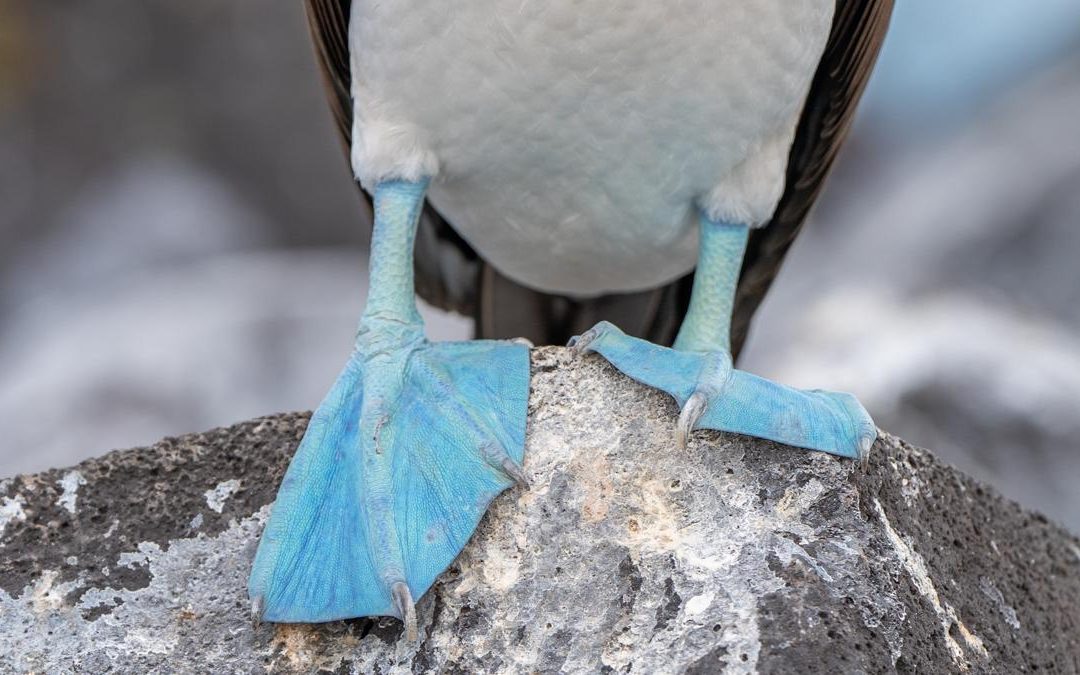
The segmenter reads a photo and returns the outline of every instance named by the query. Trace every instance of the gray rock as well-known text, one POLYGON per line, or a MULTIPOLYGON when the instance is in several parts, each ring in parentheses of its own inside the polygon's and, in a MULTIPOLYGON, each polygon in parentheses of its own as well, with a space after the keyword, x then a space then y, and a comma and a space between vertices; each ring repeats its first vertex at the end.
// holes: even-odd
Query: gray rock
POLYGON ((675 405, 664 396, 632 383, 595 357, 575 357, 563 349, 535 350, 526 469, 532 488, 511 490, 498 499, 463 554, 419 602, 421 640, 408 644, 396 619, 360 619, 317 626, 250 624, 244 588, 249 565, 274 492, 308 419, 302 413, 273 416, 91 460, 70 469, 0 481, 0 672, 632 672, 972 672, 1080 671, 1080 541, 1040 515, 1026 511, 915 448, 885 434, 867 466, 728 434, 699 432, 684 452, 672 447, 675 405))

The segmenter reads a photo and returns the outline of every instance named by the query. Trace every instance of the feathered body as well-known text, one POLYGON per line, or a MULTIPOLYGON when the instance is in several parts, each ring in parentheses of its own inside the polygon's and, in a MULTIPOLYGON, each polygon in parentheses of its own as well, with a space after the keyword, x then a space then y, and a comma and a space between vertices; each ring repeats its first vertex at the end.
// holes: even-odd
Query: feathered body
MULTIPOLYGON (((532 322, 570 322, 567 307, 505 281, 490 266, 528 286, 577 296, 658 286, 693 268, 696 243, 691 217, 696 205, 762 226, 752 234, 738 289, 732 325, 732 350, 737 353, 753 316, 812 205, 843 140, 885 34, 893 0, 686 0, 675 3, 470 0, 353 2, 349 0, 307 0, 307 8, 336 119, 360 177, 367 182, 391 174, 438 170, 417 243, 417 290, 435 304, 477 314, 480 334, 499 334, 532 322), (500 314, 512 316, 511 326, 494 320, 500 314)), ((630 302, 600 300, 606 309, 668 318, 661 329, 642 324, 661 342, 673 337, 690 288, 687 276, 680 284, 630 302)))
POLYGON ((690 272, 696 262, 698 205, 721 221, 762 224, 768 221, 782 193, 787 159, 800 113, 831 28, 833 0, 787 0, 579 1, 463 0, 419 4, 411 0, 354 3, 349 35, 354 78, 353 168, 366 188, 383 179, 435 175, 428 199, 484 259, 509 278, 539 290, 579 297, 654 288, 690 272))

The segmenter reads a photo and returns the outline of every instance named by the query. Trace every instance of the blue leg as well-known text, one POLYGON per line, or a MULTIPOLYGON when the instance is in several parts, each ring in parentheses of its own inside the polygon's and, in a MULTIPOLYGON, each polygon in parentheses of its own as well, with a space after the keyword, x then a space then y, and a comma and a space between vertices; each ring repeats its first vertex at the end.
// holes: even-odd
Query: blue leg
POLYGON ((359 616, 386 615, 403 619, 409 636, 416 636, 414 603, 461 551, 492 499, 516 481, 521 481, 529 378, 528 348, 509 342, 428 343, 414 301, 412 248, 427 181, 416 183, 394 181, 376 186, 369 295, 352 357, 315 414, 285 476, 259 546, 248 586, 256 618, 279 622, 320 622, 359 616))
POLYGON ((682 410, 676 432, 678 443, 683 446, 693 429, 704 428, 735 432, 852 458, 864 458, 876 438, 876 428, 866 411, 851 394, 789 388, 733 368, 729 342, 730 322, 735 290, 748 235, 746 226, 714 222, 702 217, 699 262, 695 277, 690 306, 673 349, 663 348, 629 336, 605 321, 570 342, 579 351, 595 351, 633 379, 673 395, 682 410))

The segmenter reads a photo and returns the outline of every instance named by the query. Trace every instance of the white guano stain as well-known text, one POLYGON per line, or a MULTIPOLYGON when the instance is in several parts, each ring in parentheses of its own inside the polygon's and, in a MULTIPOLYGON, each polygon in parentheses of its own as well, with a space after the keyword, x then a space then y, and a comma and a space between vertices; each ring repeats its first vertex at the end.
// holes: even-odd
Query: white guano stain
POLYGON ((79 486, 86 484, 86 480, 79 471, 73 470, 66 473, 57 483, 62 488, 62 493, 55 503, 74 515, 76 512, 76 503, 78 490, 79 486))
POLYGON ((59 575, 56 570, 44 570, 33 586, 30 596, 30 604, 36 616, 60 609, 64 603, 64 597, 81 582, 69 582, 58 585, 54 583, 59 575))
MULTIPOLYGON (((732 511, 723 525, 728 545, 718 549, 711 530, 716 526, 710 522, 696 522, 679 529, 678 511, 673 503, 667 502, 665 517, 670 520, 672 550, 681 572, 688 580, 715 583, 725 590, 723 630, 714 636, 739 658, 737 662, 727 664, 726 673, 756 673, 762 648, 758 619, 758 605, 760 596, 781 589, 785 582, 768 569, 764 556, 769 552, 775 552, 783 559, 799 558, 818 574, 828 575, 803 549, 784 537, 773 536, 766 545, 759 539, 764 532, 790 532, 808 540, 816 539, 814 531, 801 520, 802 516, 825 491, 824 483, 814 480, 798 489, 787 490, 772 509, 759 509, 757 492, 745 478, 740 467, 714 487, 732 511), (747 550, 760 552, 760 575, 752 579, 742 576, 747 562, 740 563, 747 550)), ((682 610, 687 618, 693 617, 695 611, 706 612, 713 603, 700 594, 689 600, 682 610)))
POLYGON ((26 521, 26 515, 23 509, 25 502, 22 496, 17 494, 14 498, 8 497, 4 497, 0 506, 0 535, 1 537, 7 525, 12 522, 17 521, 26 521))
POLYGON ((1010 605, 1006 601, 1002 593, 993 583, 988 577, 980 577, 980 589, 995 605, 1008 625, 1015 630, 1020 631, 1021 627, 1016 610, 1010 605))
POLYGON ((241 483, 239 479, 231 479, 220 483, 212 489, 204 493, 207 505, 212 510, 219 514, 223 512, 224 505, 226 500, 239 489, 241 483))
POLYGON ((484 549, 485 562, 482 569, 483 581, 491 588, 502 591, 507 591, 515 586, 520 577, 520 555, 501 546, 493 539, 484 549))
POLYGON ((685 606, 685 611, 688 616, 697 616, 706 612, 712 604, 715 598, 715 593, 711 592, 707 592, 695 596, 688 601, 685 606))
POLYGON ((117 560, 117 566, 125 567, 133 569, 137 566, 148 566, 153 559, 161 554, 162 550, 160 545, 154 542, 144 542, 138 543, 137 552, 121 552, 117 560))
MULTIPOLYGON (((241 599, 248 569, 236 563, 236 555, 258 536, 269 516, 269 507, 264 507, 254 514, 234 522, 220 536, 171 540, 166 548, 147 541, 139 545, 139 553, 121 554, 122 564, 129 563, 149 570, 149 585, 133 590, 107 584, 88 587, 84 578, 63 582, 57 570, 44 570, 13 596, 0 588, 0 614, 6 626, 30 627, 4 633, 0 639, 0 673, 14 660, 8 654, 19 654, 20 663, 35 664, 34 672, 70 672, 74 646, 84 653, 101 649, 113 663, 137 663, 148 656, 167 657, 179 648, 182 634, 176 621, 184 612, 177 598, 191 599, 204 604, 204 610, 222 620, 241 599), (86 611, 101 607, 111 608, 107 619, 86 619, 86 611), (86 587, 85 591, 73 602, 71 592, 86 587), (192 562, 196 556, 204 563, 194 568, 192 562)), ((326 669, 335 671, 355 650, 355 643, 343 642, 339 650, 306 670, 326 669)), ((239 642, 255 644, 254 636, 247 634, 239 642)), ((258 657, 277 657, 264 649, 258 657)), ((242 629, 230 625, 233 636, 242 629)))
POLYGON ((983 659, 987 657, 988 653, 981 639, 967 628, 951 605, 942 601, 930 576, 924 560, 891 525, 879 500, 874 499, 874 504, 889 540, 919 593, 930 603, 941 622, 946 645, 955 663, 963 670, 968 670, 971 666, 964 648, 951 634, 951 628, 955 625, 967 648, 983 659))

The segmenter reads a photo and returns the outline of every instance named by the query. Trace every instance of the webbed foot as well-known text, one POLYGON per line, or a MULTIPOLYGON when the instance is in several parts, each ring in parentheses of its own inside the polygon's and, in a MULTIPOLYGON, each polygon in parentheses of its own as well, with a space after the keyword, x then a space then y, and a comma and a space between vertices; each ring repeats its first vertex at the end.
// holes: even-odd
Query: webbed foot
POLYGON ((407 337, 382 334, 362 338, 343 373, 314 415, 281 487, 254 564, 249 593, 263 620, 279 622, 316 622, 368 615, 398 616, 415 635, 414 598, 419 598, 463 548, 493 497, 524 477, 522 470, 529 369, 527 347, 506 342, 429 343, 418 332, 407 337))
POLYGON ((676 429, 676 441, 683 446, 693 429, 705 428, 739 433, 851 458, 865 458, 878 434, 869 415, 855 397, 849 394, 818 390, 801 390, 781 385, 734 368, 731 356, 725 351, 683 351, 662 347, 627 335, 610 323, 603 322, 571 341, 570 346, 581 352, 597 352, 619 370, 636 381, 664 391, 674 397, 682 410, 676 429))
POLYGON ((529 377, 528 347, 518 343, 492 341, 430 343, 424 338, 422 322, 413 302, 412 249, 427 182, 387 181, 376 186, 369 297, 352 357, 313 417, 284 478, 258 550, 248 585, 255 619, 279 622, 319 622, 362 616, 395 616, 403 620, 407 637, 414 640, 418 631, 414 604, 464 547, 492 499, 524 476, 522 471, 529 377))

